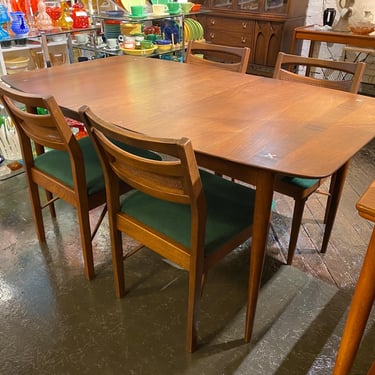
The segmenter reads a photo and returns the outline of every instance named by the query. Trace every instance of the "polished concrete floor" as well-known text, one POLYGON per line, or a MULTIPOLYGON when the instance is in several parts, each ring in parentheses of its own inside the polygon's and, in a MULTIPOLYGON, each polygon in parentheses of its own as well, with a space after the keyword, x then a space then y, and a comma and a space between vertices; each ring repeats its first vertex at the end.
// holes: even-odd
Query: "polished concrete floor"
MULTIPOLYGON (((170 265, 148 250, 143 249, 126 261, 126 281, 129 292, 123 300, 114 297, 108 230, 106 219, 94 241, 97 278, 90 282, 84 279, 75 211, 62 202, 58 202, 58 219, 53 223, 46 211, 47 246, 40 246, 35 235, 24 174, 0 182, 0 375, 61 374, 204 375, 230 374, 259 375, 331 374, 351 295, 353 289, 340 289, 292 266, 287 266, 267 255, 253 338, 249 344, 243 340, 249 254, 246 246, 240 247, 209 273, 202 300, 200 319, 200 348, 192 355, 184 351, 187 286, 187 276, 185 272, 170 265)), ((375 325, 372 317, 352 372, 356 375, 364 375, 375 357, 375 325)), ((126 248, 131 249, 135 244, 125 238, 126 248)))

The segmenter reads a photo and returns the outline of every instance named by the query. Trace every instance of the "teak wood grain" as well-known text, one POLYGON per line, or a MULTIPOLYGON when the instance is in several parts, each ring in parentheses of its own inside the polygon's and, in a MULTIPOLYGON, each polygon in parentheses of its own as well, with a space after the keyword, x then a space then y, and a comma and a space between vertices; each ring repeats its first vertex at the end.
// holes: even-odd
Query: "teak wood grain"
MULTIPOLYGON (((53 95, 67 115, 76 117, 78 108, 86 104, 98 115, 123 127, 154 136, 179 138, 183 136, 190 138, 200 165, 255 185, 257 189, 250 263, 249 292, 245 339, 250 340, 253 326, 267 239, 269 218, 272 203, 274 178, 277 173, 306 177, 319 178, 334 175, 333 203, 338 206, 350 159, 366 144, 375 137, 375 99, 354 94, 317 87, 230 72, 185 64, 177 64, 166 61, 125 56, 120 56, 77 64, 59 66, 48 69, 1 77, 5 82, 20 90, 53 95)), ((328 220, 335 220, 336 209, 328 220)))
MULTIPOLYGON (((366 325, 375 297, 375 230, 374 228, 368 247, 355 291, 350 308, 347 320, 342 337, 333 374, 336 375, 345 375, 349 373, 352 366, 362 338, 366 325)), ((360 199, 357 203, 356 207, 360 216, 375 223, 375 180, 360 199)), ((371 375, 373 372, 371 371, 367 374, 371 375)))

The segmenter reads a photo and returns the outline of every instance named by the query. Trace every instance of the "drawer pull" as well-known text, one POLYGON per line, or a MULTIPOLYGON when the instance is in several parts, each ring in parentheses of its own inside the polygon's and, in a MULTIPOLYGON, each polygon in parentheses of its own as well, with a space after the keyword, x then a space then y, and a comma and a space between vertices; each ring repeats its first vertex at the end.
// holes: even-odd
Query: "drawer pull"
POLYGON ((245 29, 247 28, 247 23, 246 22, 242 22, 242 26, 244 30, 245 29))
POLYGON ((241 38, 241 42, 244 43, 246 43, 246 37, 242 36, 241 38))
POLYGON ((211 25, 215 25, 215 19, 210 19, 210 23, 211 25))
POLYGON ((210 38, 213 39, 215 38, 215 33, 214 32, 210 32, 210 38))

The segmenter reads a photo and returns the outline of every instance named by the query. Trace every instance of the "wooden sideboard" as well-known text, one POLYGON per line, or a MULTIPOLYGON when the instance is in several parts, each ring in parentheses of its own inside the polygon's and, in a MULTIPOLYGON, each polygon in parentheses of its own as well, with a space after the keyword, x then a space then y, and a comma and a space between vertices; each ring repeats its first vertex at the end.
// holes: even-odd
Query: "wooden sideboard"
POLYGON ((210 9, 209 13, 197 15, 197 19, 203 24, 205 32, 205 39, 209 42, 234 46, 246 46, 251 48, 250 60, 247 71, 248 73, 268 76, 272 75, 277 55, 279 51, 289 52, 292 40, 294 28, 304 25, 309 0, 202 0, 202 9, 210 9))

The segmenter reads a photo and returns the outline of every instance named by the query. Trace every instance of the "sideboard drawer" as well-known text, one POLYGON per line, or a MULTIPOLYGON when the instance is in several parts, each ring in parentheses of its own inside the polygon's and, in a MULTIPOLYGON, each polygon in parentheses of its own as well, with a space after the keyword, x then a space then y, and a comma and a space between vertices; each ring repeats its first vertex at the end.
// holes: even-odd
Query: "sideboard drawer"
POLYGON ((209 28, 206 32, 206 38, 207 42, 218 44, 234 46, 239 47, 250 47, 251 49, 253 43, 251 33, 242 33, 228 32, 220 30, 211 29, 209 28))
POLYGON ((206 25, 208 29, 213 30, 221 30, 229 33, 232 32, 243 32, 250 33, 253 29, 254 25, 254 21, 247 19, 243 19, 229 18, 213 16, 208 16, 206 25))

